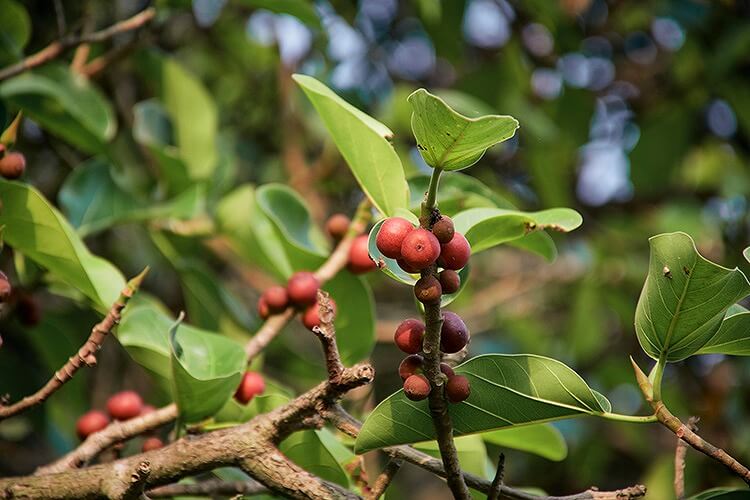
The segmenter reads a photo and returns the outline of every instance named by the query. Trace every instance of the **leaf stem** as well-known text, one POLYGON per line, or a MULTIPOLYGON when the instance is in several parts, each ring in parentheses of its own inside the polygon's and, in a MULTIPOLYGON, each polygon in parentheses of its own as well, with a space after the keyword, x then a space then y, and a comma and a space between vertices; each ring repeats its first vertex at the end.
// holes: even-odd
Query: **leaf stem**
MULTIPOLYGON (((455 498, 461 500, 467 500, 471 498, 461 470, 456 449, 453 438, 453 427, 451 417, 448 411, 448 402, 445 397, 443 391, 444 380, 440 370, 441 355, 440 348, 440 336, 443 321, 439 302, 425 305, 425 318, 426 330, 423 344, 424 364, 424 371, 432 387, 428 401, 442 460, 445 468, 447 482, 455 498)), ((429 230, 434 222, 437 209, 437 190, 442 169, 434 169, 425 198, 422 204, 420 222, 422 227, 429 230)), ((422 276, 437 275, 437 266, 434 264, 421 272, 422 276)))
POLYGON ((633 423, 653 423, 658 421, 656 414, 643 416, 618 414, 618 413, 605 412, 599 415, 603 418, 610 420, 622 422, 633 423))
POLYGON ((664 370, 666 364, 666 360, 663 354, 662 354, 656 364, 649 376, 650 381, 653 387, 653 401, 657 402, 662 400, 661 395, 661 388, 664 370))

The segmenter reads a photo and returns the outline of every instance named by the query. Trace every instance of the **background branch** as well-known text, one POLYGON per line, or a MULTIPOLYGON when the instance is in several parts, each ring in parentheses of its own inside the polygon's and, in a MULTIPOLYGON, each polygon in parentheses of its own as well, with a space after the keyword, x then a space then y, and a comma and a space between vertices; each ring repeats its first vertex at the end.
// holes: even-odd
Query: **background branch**
MULTIPOLYGON (((675 495, 677 500, 681 500, 685 498, 685 488, 684 479, 685 459, 688 446, 686 442, 679 438, 677 440, 675 452, 675 464, 674 485, 675 495)), ((699 419, 692 415, 688 420, 687 425, 694 432, 698 430, 696 425, 699 419)))
POLYGON ((369 494, 365 496, 369 500, 376 500, 382 496, 403 464, 403 459, 397 458, 391 458, 387 463, 384 469, 376 479, 369 494))

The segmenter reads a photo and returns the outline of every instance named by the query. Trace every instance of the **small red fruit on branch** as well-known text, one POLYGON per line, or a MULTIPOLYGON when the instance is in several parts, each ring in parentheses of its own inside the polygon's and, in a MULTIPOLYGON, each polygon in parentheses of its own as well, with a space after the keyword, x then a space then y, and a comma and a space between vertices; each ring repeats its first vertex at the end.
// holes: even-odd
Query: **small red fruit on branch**
POLYGON ((430 392, 430 386, 429 382, 425 376, 420 374, 416 374, 409 377, 404 383, 404 391, 406 395, 410 400, 417 401, 427 398, 430 392))
POLYGON ((277 314, 284 311, 289 306, 289 296, 285 287, 277 285, 269 287, 263 294, 263 297, 270 313, 273 314, 277 314))
POLYGON ((438 279, 431 275, 427 275, 419 279, 414 286, 414 294, 417 299, 424 304, 433 304, 439 302, 443 293, 441 285, 438 279))
POLYGON ((440 245, 436 237, 430 231, 420 228, 412 231, 404 238, 401 249, 401 255, 406 264, 412 268, 420 270, 427 268, 435 262, 440 255, 440 245))
POLYGON ((399 374, 402 380, 405 381, 411 376, 416 374, 421 373, 422 367, 424 362, 424 358, 418 354, 412 354, 403 359, 399 366, 399 374))
POLYGON ((122 391, 110 397, 107 403, 107 410, 112 418, 118 420, 127 420, 140 415, 143 408, 143 401, 140 395, 133 391, 122 391))
POLYGON ((351 223, 350 218, 344 214, 340 213, 335 213, 326 222, 326 230, 333 239, 338 241, 344 237, 351 223))
POLYGON ((105 428, 109 425, 110 421, 109 417, 104 412, 97 410, 91 410, 80 417, 77 422, 76 427, 77 436, 82 440, 86 439, 88 436, 105 428))
POLYGON ((410 318, 403 321, 397 328, 394 335, 394 340, 399 349, 408 354, 415 354, 421 351, 425 329, 425 324, 419 320, 410 318))
POLYGON ((459 270, 463 268, 468 262, 471 253, 471 249, 469 244, 465 237, 460 233, 455 233, 452 239, 447 243, 441 245, 440 255, 438 261, 438 265, 446 269, 459 270))
POLYGON ((354 274, 362 274, 373 270, 377 268, 375 263, 370 257, 368 247, 368 241, 369 239, 367 235, 360 235, 355 237, 349 251, 348 262, 347 266, 348 270, 354 274))
MULTIPOLYGON (((320 306, 318 302, 315 303, 307 307, 302 314, 302 322, 306 328, 312 331, 314 327, 319 326, 321 322, 319 312, 320 306)), ((335 301, 331 298, 329 298, 333 312, 335 317, 337 311, 337 307, 335 301)))
POLYGON ((449 269, 445 269, 438 274, 438 278, 444 294, 452 294, 457 292, 460 288, 461 281, 459 275, 456 271, 449 269))
POLYGON ((315 303, 317 299, 317 292, 320 286, 319 281, 314 274, 308 271, 299 271, 292 275, 288 281, 287 286, 287 291, 290 301, 299 308, 304 307, 315 303))
POLYGON ((414 230, 414 226, 407 220, 399 217, 393 217, 385 220, 379 230, 376 240, 377 247, 381 253, 387 257, 394 259, 400 259, 402 256, 401 250, 404 239, 414 230))
POLYGON ((142 448, 142 452, 146 452, 156 450, 162 448, 164 445, 163 441, 157 437, 148 437, 143 441, 142 448))
POLYGON ((0 175, 5 178, 11 180, 20 178, 23 174, 25 172, 26 164, 25 156, 19 152, 9 152, 0 158, 0 175))
POLYGON ((456 375, 449 377, 445 387, 445 393, 449 401, 453 403, 457 403, 466 400, 469 396, 471 391, 470 388, 470 384, 468 378, 462 375, 456 375))
POLYGON ((441 218, 433 225, 432 230, 433 233, 441 244, 445 244, 448 243, 453 239, 455 231, 453 221, 449 217, 445 216, 441 216, 441 218))
POLYGON ((469 338, 469 332, 463 320, 455 313, 448 311, 443 311, 443 323, 441 331, 440 346, 441 350, 445 353, 457 353, 467 345, 469 338))
POLYGON ((235 400, 244 405, 249 403, 255 396, 263 393, 265 389, 265 383, 262 375, 256 372, 246 371, 234 395, 235 400))

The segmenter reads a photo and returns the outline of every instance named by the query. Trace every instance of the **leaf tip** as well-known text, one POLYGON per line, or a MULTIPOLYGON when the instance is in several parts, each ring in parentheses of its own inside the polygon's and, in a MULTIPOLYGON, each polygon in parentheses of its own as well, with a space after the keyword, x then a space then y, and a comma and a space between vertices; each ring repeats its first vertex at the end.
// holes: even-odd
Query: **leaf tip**
POLYGON ((647 375, 643 372, 631 355, 629 358, 633 367, 638 385, 646 398, 650 402, 653 398, 653 386, 649 380, 647 375))

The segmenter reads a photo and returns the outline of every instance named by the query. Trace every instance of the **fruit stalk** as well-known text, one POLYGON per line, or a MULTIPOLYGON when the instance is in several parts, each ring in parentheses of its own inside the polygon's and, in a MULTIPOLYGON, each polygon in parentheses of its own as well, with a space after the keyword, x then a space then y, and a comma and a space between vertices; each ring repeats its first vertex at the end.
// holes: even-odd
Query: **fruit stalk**
MULTIPOLYGON (((444 394, 444 379, 440 369, 441 356, 440 349, 440 336, 443 322, 441 312, 440 301, 425 304, 425 323, 426 327, 423 345, 424 361, 424 371, 432 388, 428 398, 429 406, 446 475, 447 482, 455 498, 463 500, 471 498, 461 470, 453 437, 453 427, 451 418, 448 412, 448 402, 444 394)), ((442 169, 434 169, 426 195, 421 207, 420 225, 425 229, 430 230, 437 218, 437 192, 442 169)), ((437 265, 433 264, 421 272, 422 277, 432 276, 437 278, 437 265)))

